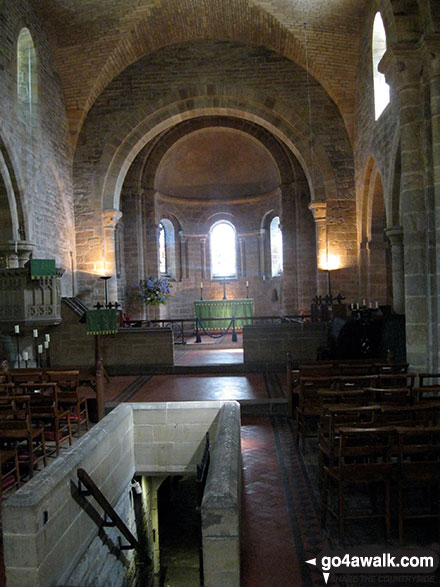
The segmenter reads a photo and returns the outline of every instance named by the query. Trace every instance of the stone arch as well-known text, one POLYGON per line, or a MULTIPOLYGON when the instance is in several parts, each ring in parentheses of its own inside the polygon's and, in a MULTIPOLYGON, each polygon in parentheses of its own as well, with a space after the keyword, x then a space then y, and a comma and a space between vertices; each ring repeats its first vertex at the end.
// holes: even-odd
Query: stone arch
POLYGON ((384 189, 381 175, 374 161, 371 157, 367 163, 364 179, 364 189, 362 205, 362 226, 360 250, 360 277, 361 293, 372 301, 377 301, 382 304, 390 304, 392 299, 391 258, 385 231, 387 226, 384 189))
MULTIPOLYGON (((125 34, 121 36, 120 40, 108 58, 89 93, 84 109, 81 124, 97 98, 112 79, 137 60, 163 47, 194 39, 229 39, 251 45, 264 46, 277 52, 304 68, 308 65, 309 71, 323 86, 336 104, 344 102, 343 92, 330 81, 326 74, 326 66, 312 55, 306 56, 304 40, 299 38, 303 33, 298 30, 297 37, 264 9, 247 0, 232 0, 228 2, 227 17, 217 13, 218 5, 208 2, 203 2, 196 5, 188 0, 181 1, 177 12, 172 4, 172 0, 164 0, 146 15, 132 24, 125 34)), ((346 114, 351 117, 351 112, 346 114)))
MULTIPOLYGON (((206 102, 213 104, 217 100, 213 97, 204 101, 204 107, 191 109, 189 101, 178 106, 183 112, 178 114, 170 114, 167 119, 161 111, 162 121, 155 121, 156 114, 137 125, 117 147, 110 145, 106 146, 96 170, 93 193, 98 194, 102 199, 104 208, 119 208, 119 198, 122 185, 127 172, 139 151, 153 138, 183 120, 187 120, 194 117, 218 115, 232 116, 255 122, 270 132, 286 145, 295 155, 303 168, 309 182, 312 200, 323 200, 337 197, 336 181, 333 170, 323 147, 317 145, 312 155, 307 147, 307 133, 300 133, 295 129, 289 126, 279 117, 260 110, 259 115, 234 107, 234 102, 227 108, 209 107, 206 102), (314 176, 310 176, 310 169, 314 170, 314 176)), ((304 126, 304 120, 297 120, 300 127, 304 126)), ((170 108, 175 109, 177 104, 173 104, 170 108)))
POLYGON ((148 161, 143 160, 146 164, 142 173, 141 185, 145 188, 153 187, 158 167, 168 149, 178 140, 189 133, 202 129, 219 127, 238 130, 254 138, 269 152, 278 168, 280 176, 280 183, 288 183, 293 181, 292 163, 284 147, 277 138, 272 135, 269 131, 253 122, 230 116, 206 116, 192 118, 177 124, 161 135, 161 138, 149 152, 148 161))

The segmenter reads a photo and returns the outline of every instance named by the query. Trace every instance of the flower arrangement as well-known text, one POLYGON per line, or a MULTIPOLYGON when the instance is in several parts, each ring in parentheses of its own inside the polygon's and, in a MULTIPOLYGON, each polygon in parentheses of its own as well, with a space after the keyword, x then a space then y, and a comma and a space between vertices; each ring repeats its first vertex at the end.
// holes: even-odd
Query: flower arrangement
POLYGON ((166 304, 169 297, 171 297, 171 286, 167 278, 160 278, 153 276, 146 279, 142 280, 135 286, 138 291, 138 297, 147 305, 157 305, 166 304))

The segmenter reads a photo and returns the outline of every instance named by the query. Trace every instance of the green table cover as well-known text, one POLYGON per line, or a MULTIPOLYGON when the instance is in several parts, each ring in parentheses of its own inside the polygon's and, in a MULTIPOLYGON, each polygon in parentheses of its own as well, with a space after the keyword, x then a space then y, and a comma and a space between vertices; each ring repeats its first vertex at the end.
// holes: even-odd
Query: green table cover
MULTIPOLYGON (((220 330, 225 329, 229 326, 232 316, 237 317, 252 317, 253 313, 253 299, 247 297, 246 299, 226 300, 202 300, 194 302, 194 317, 200 319, 203 327, 207 330, 220 330), (209 320, 209 318, 223 318, 224 316, 225 320, 209 320)), ((245 325, 252 324, 251 320, 242 319, 235 321, 235 328, 241 328, 245 325)))
POLYGON ((91 335, 110 334, 118 333, 118 317, 116 309, 103 309, 99 310, 88 310, 86 314, 86 333, 91 335))
POLYGON ((39 279, 43 277, 48 277, 56 275, 56 270, 55 259, 32 259, 29 261, 30 275, 31 279, 39 279))

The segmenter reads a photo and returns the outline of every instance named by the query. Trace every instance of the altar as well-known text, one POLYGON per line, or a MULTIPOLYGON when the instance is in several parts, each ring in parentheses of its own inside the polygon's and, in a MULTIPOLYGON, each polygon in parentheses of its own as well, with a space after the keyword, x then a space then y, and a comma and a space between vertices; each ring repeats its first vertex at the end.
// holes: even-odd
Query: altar
POLYGON ((194 317, 199 318, 201 322, 201 326, 207 330, 220 330, 228 328, 232 317, 238 317, 243 318, 235 321, 235 328, 240 329, 245 325, 251 325, 254 305, 252 297, 247 299, 205 300, 194 301, 194 317), (212 318, 224 318, 224 320, 212 320, 212 318))

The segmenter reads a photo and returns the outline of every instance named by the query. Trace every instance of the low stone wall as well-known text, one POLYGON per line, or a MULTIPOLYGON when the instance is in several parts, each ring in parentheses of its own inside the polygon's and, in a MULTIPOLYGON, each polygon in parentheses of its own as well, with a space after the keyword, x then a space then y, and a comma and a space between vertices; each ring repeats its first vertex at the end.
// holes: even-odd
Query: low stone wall
MULTIPOLYGON (((145 366, 157 365, 170 366, 174 364, 173 334, 171 328, 121 328, 116 335, 100 335, 100 345, 104 366, 109 374, 135 374, 145 372, 145 366)), ((52 367, 80 368, 87 368, 94 367, 96 362, 96 337, 92 335, 87 335, 85 323, 80 321, 79 317, 67 304, 62 303, 62 323, 48 330, 51 336, 50 355, 52 367)))
MULTIPOLYGON (((41 471, 31 480, 2 504, 4 554, 8 587, 52 586, 65 584, 98 534, 98 526, 78 502, 76 470, 83 467, 106 496, 110 496, 113 504, 120 502, 123 494, 128 495, 130 482, 135 472, 133 440, 132 411, 127 405, 121 405, 111 414, 105 418, 49 466, 41 471)), ((113 565, 116 560, 115 556, 110 554, 107 546, 104 558, 113 565)), ((98 507, 98 516, 103 514, 98 507)))
MULTIPOLYGON (((218 586, 222 571, 213 574, 218 565, 223 568, 213 534, 212 514, 219 503, 210 496, 215 488, 220 496, 224 494, 228 508, 223 511, 220 539, 232 537, 234 548, 228 555, 227 576, 239 576, 238 520, 239 514, 239 442, 240 411, 238 402, 201 402, 138 404, 121 404, 57 459, 2 504, 4 551, 8 587, 54 586, 64 584, 80 587, 135 584, 139 568, 133 551, 121 552, 117 543, 118 529, 99 526, 90 515, 90 510, 97 521, 104 516, 101 508, 89 497, 88 513, 79 503, 85 499, 78 495, 77 468, 84 468, 129 527, 136 534, 130 483, 135 474, 155 479, 172 474, 193 474, 204 447, 205 434, 209 430, 213 448, 207 502, 203 504, 207 516, 203 520, 203 527, 210 536, 204 560, 209 573, 206 586, 218 586), (237 478, 228 479, 228 474, 237 478)), ((145 550, 151 558, 153 548, 151 544, 145 550)), ((238 581, 222 584, 239 585, 238 581)))
POLYGON ((306 360, 316 360, 319 347, 327 347, 327 331, 328 327, 326 323, 313 322, 269 324, 243 326, 243 339, 244 361, 247 366, 261 365, 261 367, 282 366, 286 364, 286 355, 289 350, 292 354, 293 363, 297 363, 306 360))
POLYGON ((240 587, 240 540, 239 533, 241 490, 241 448, 240 419, 239 408, 231 402, 222 408, 219 418, 216 439, 212 451, 208 476, 201 508, 202 520, 203 554, 205 585, 212 587, 240 587))

